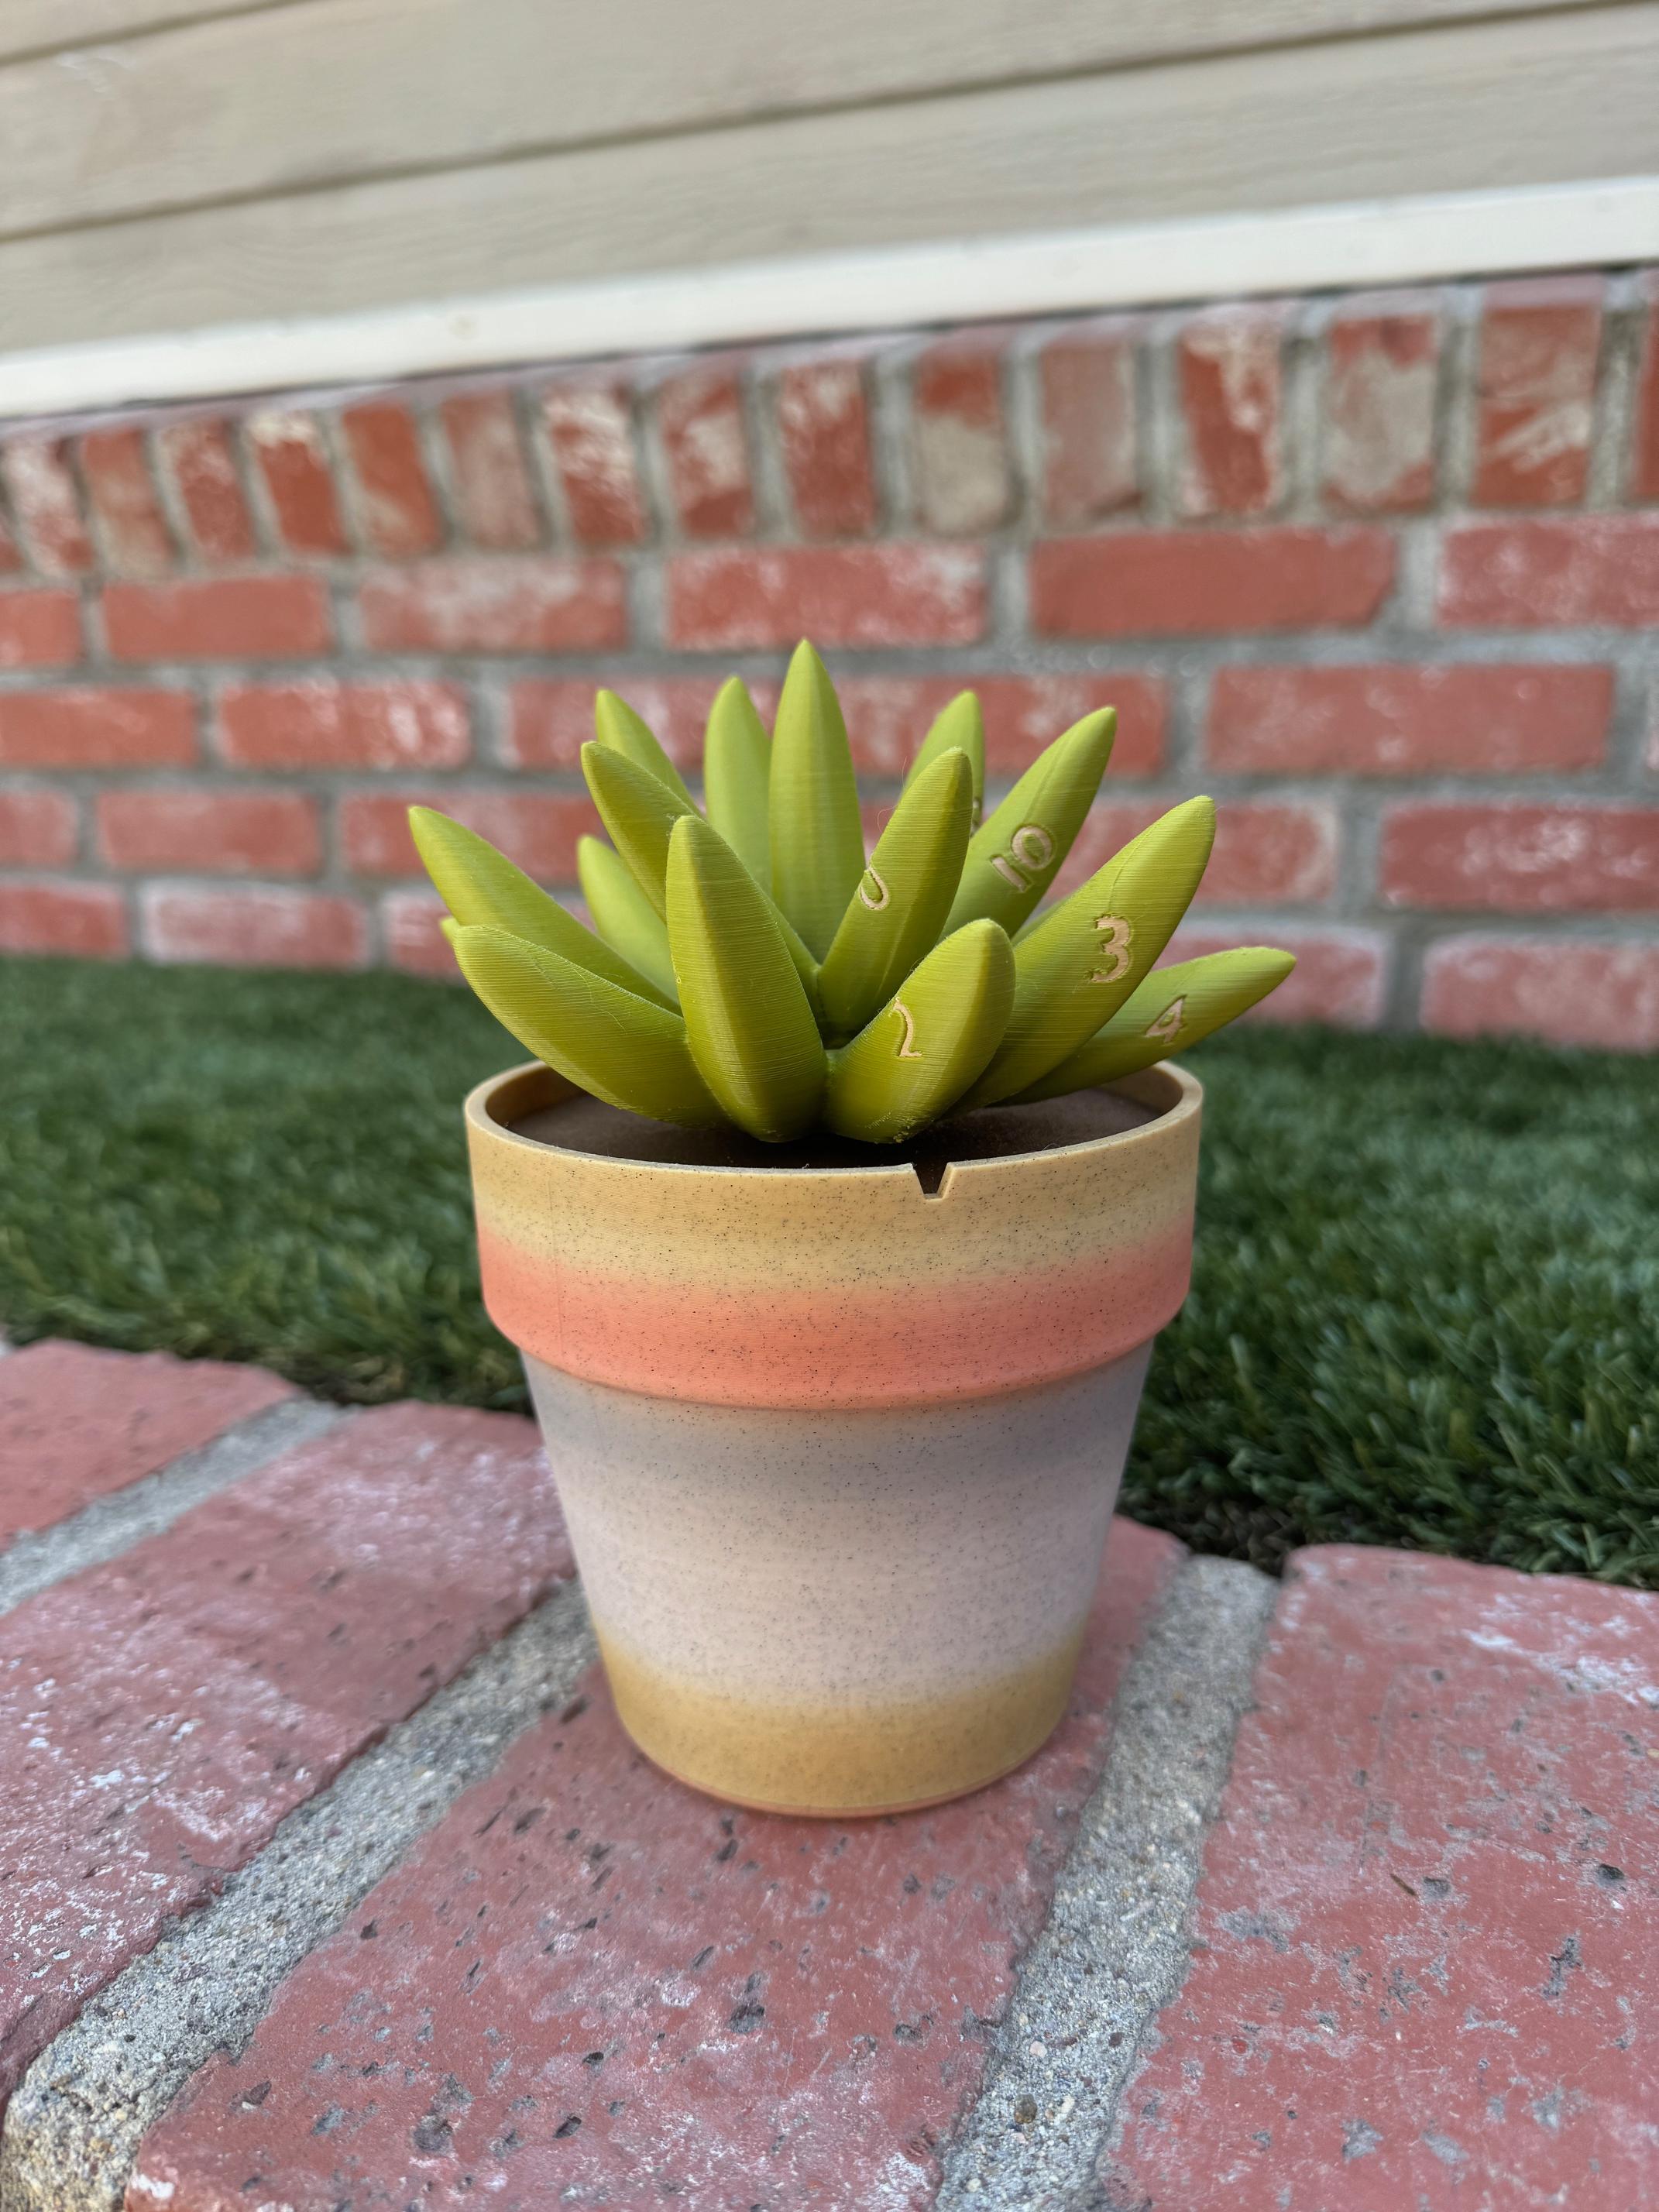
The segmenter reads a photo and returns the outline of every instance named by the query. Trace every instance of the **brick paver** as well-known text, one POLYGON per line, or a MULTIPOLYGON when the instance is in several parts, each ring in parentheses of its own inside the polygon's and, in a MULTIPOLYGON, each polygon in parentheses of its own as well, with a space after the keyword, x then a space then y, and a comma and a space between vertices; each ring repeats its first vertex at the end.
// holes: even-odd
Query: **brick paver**
POLYGON ((514 1417, 410 1405, 366 1413, 270 1464, 111 1564, 76 1576, 0 1617, 0 2103, 35 2054, 128 1960, 153 1943, 164 1920, 198 1905, 267 1840, 280 1820, 519 1618, 570 1567, 561 1522, 533 1430, 514 1417))
POLYGON ((1659 2200, 1659 2054, 1651 2029, 1659 1978, 1659 1598, 1560 1577, 1540 1577, 1394 1553, 1333 1547, 1298 1554, 1238 1737, 1228 1792, 1206 1856, 1193 1963, 1183 1990, 1161 2016, 1152 2056, 1125 2094, 1123 2136, 1102 2172, 1103 2202, 1115 2212, 1634 2212, 1659 2200))
POLYGON ((96 1499, 146 1477, 263 1408, 295 1395, 289 1384, 262 1370, 204 1361, 185 1363, 162 1353, 133 1356, 62 1341, 43 1341, 9 1355, 0 1364, 0 1551, 21 1533, 52 1527, 96 1499))
POLYGON ((1020 1955, 1044 1919, 1062 1857, 1106 1757, 1115 1688, 1181 1553, 1170 1538, 1117 1522, 1068 1717, 1041 1754, 991 1791, 927 1814, 840 1825, 726 1812, 658 1774, 626 1744, 597 1675, 584 1698, 522 1739, 492 1781, 469 1792, 422 1847, 289 1979, 241 2060, 209 2066, 142 2149, 128 2204, 195 2212, 230 2204, 256 2172, 258 2200, 298 2206, 489 2203, 507 2212, 562 2203, 917 2208, 933 2200, 939 2146, 982 2081, 991 2029, 1007 2008, 1020 1955))

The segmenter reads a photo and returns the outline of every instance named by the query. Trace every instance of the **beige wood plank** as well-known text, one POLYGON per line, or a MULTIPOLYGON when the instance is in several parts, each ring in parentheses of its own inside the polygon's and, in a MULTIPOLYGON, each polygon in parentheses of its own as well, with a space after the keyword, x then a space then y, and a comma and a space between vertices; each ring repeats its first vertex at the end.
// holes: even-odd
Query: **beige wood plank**
MULTIPOLYGON (((310 0, 0 69, 0 236, 422 168, 455 167, 521 152, 1074 71, 1141 64, 1152 59, 1493 14, 1498 0, 1259 0, 1224 8, 1207 0, 1053 0, 1020 9, 1001 0, 843 0, 836 7, 795 0, 610 0, 600 8, 540 0, 310 0)), ((74 0, 70 15, 133 13, 139 0, 74 0)), ((1510 0, 1506 11, 1559 8, 1565 0, 1510 0)))
POLYGON ((75 47, 151 32, 162 26, 250 10, 269 4, 283 4, 283 0, 0 0, 0 63, 10 57, 75 47))
POLYGON ((1659 170, 1659 0, 1638 6, 1188 64, 738 128, 205 210, 0 246, 0 347, 10 349, 276 316, 314 314, 774 255, 1632 173, 1659 170))

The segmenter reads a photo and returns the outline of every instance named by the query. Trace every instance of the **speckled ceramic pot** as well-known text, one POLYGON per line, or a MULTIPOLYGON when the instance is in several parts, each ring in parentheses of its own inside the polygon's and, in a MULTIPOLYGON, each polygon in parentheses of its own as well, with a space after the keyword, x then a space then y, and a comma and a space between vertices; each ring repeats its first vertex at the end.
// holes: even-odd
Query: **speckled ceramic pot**
POLYGON ((1201 1092, 1192 1077, 1165 1065, 1118 1085, 1158 1116, 1136 1129, 1047 1151, 952 1164, 931 1196, 909 1166, 782 1170, 658 1164, 568 1149, 516 1133, 513 1125, 569 1094, 559 1078, 535 1065, 479 1085, 466 1108, 486 1305, 523 1354, 618 1712, 640 1748, 672 1774, 729 1802, 842 1817, 933 1803, 981 1786, 1030 1756, 1063 1712, 1155 1332, 1178 1310, 1188 1281, 1201 1092))

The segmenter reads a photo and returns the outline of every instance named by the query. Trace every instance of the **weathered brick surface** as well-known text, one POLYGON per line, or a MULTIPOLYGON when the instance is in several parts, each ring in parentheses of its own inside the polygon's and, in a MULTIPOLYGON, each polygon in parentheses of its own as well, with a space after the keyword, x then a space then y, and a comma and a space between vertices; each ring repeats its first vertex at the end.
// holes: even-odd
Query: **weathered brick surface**
POLYGON ((144 432, 137 427, 118 425, 88 433, 80 441, 81 471, 106 566, 116 574, 143 577, 165 574, 175 565, 173 542, 150 473, 144 432))
MULTIPOLYGON (((1106 803, 1123 822, 1204 787, 1262 836, 1253 856, 1224 837, 1208 886, 1255 938, 1284 939, 1318 904, 1337 934, 1272 1008, 1372 1019, 1384 975, 1389 1020, 1422 1021, 1437 945, 1511 915, 1523 955, 1595 912, 1627 915, 1613 950, 1638 960, 1656 927, 1633 832, 1599 824, 1654 809, 1659 720, 1647 634, 1659 625, 1659 270, 1648 270, 885 334, 555 368, 544 364, 397 388, 152 410, 92 423, 0 426, 0 778, 27 777, 0 849, 42 878, 11 899, 11 942, 124 944, 126 896, 96 822, 167 818, 125 805, 136 780, 197 763, 198 725, 210 748, 202 781, 282 778, 322 830, 316 888, 335 908, 207 903, 155 941, 196 945, 215 915, 230 931, 222 949, 308 942, 450 975, 429 909, 386 880, 408 858, 381 776, 469 780, 520 848, 568 870, 548 802, 575 797, 596 686, 618 689, 695 773, 709 700, 735 665, 769 716, 789 649, 807 634, 830 653, 876 823, 929 719, 964 684, 983 696, 994 797, 1078 714, 1115 699, 1121 724, 1106 803), (1406 852, 1376 780, 1397 800, 1482 819, 1467 850, 1406 852), (1543 826, 1530 843, 1487 816, 1500 801, 1533 805, 1543 826), (156 681, 111 686, 111 663, 156 681)), ((137 890, 177 892, 164 840, 137 890)))
POLYGON ((1243 307, 1193 320, 1177 341, 1178 378, 1185 441, 1180 499, 1183 513, 1194 517, 1269 514, 1278 504, 1283 489, 1280 440, 1282 317, 1271 309, 1243 307))
POLYGON ((119 661, 188 661, 214 659, 280 659, 325 653, 334 641, 333 620, 327 597, 319 580, 301 574, 185 580, 158 585, 112 583, 103 593, 103 618, 110 653, 119 661))
POLYGON ((599 1680, 532 1731, 283 1987, 241 2060, 210 2064, 141 2148, 128 2203, 195 2212, 230 2203, 250 2174, 266 2199, 295 2203, 458 2202, 474 2194, 511 2212, 560 2201, 925 2206, 938 2185, 941 2143, 983 2081, 989 2033, 1009 2006, 1018 1958, 1045 1918, 1059 1865, 1109 1746, 1111 1698, 1179 1552, 1169 1538, 1117 1523, 1071 1709, 1049 1745, 1015 1776, 968 1802, 907 1819, 841 1826, 725 1812, 650 1769, 622 1738, 599 1680))
POLYGON ((190 550, 200 562, 211 566, 233 564, 251 559, 256 549, 253 527, 227 425, 210 418, 168 423, 157 433, 156 451, 160 465, 170 473, 186 523, 190 550))
POLYGON ((315 800, 299 793, 173 788, 113 790, 97 794, 94 814, 99 849, 109 866, 125 872, 162 871, 223 874, 311 875, 321 866, 322 846, 319 811, 315 800))
POLYGON ((1422 1016, 1425 1027, 1447 1035, 1515 1034, 1537 1036, 1558 1043, 1631 1050, 1659 1051, 1659 946, 1650 943, 1553 942, 1472 934, 1448 939, 1431 948, 1425 963, 1422 1016))
POLYGON ((1400 1554, 1331 1547, 1297 1555, 1237 1744, 1222 1815, 1206 1850, 1192 1966, 1123 2101, 1121 2133, 1103 2165, 1097 2201, 1115 2212, 1281 2212, 1340 2205, 1345 2212, 1571 2204, 1589 2212, 1630 2212, 1652 2193, 1659 2064, 1643 2023, 1653 2007, 1659 1779, 1652 1753, 1659 1599, 1605 1587, 1400 1554))
POLYGON ((1169 959, 1184 960, 1266 939, 1294 954, 1297 965, 1273 994, 1271 1006, 1264 1003, 1243 1019, 1289 1023, 1310 1021, 1366 1030, 1378 1025, 1384 1012, 1390 968, 1390 943, 1382 931, 1357 928, 1313 929, 1275 921, 1270 929, 1243 924, 1223 929, 1200 921, 1182 925, 1170 945, 1169 959))
POLYGON ((1474 500, 1481 506, 1562 506, 1580 502, 1587 484, 1601 321, 1601 281, 1595 276, 1493 285, 1486 295, 1480 336, 1474 500))
POLYGON ((75 662, 82 647, 80 604, 76 593, 69 590, 17 588, 0 594, 0 670, 59 666, 75 662))
POLYGON ((23 1532, 52 1528, 98 1498, 145 1478, 260 1410, 295 1394, 290 1385, 264 1370, 210 1361, 181 1361, 164 1353, 131 1355, 64 1341, 42 1341, 0 1360, 0 1549, 23 1532))
POLYGON ((147 956, 157 961, 318 968, 349 968, 363 965, 369 947, 366 912, 358 901, 330 894, 271 887, 226 890, 199 888, 161 880, 144 885, 140 896, 141 936, 147 956))
POLYGON ((0 1814, 0 2098, 86 1997, 154 1941, 165 1919, 199 1905, 264 1842, 283 1817, 523 1613, 570 1565, 550 1482, 529 1425, 510 1417, 411 1405, 369 1413, 272 1463, 118 1559, 58 1585, 0 1619, 0 1753, 7 1778, 0 1814))
POLYGON ((25 787, 0 792, 0 866, 60 866, 73 860, 78 842, 79 814, 75 800, 69 794, 54 790, 25 787))
POLYGON ((1479 907, 1515 912, 1564 909, 1644 911, 1659 908, 1659 810, 1603 808, 1567 805, 1487 806, 1449 803, 1401 805, 1391 811, 1383 824, 1380 872, 1382 896, 1395 903, 1443 908, 1479 907))
POLYGON ((1436 392, 1442 325, 1432 307, 1416 307, 1404 299, 1356 303, 1333 320, 1327 338, 1323 470, 1325 496, 1332 507, 1356 513, 1411 512, 1430 504, 1435 476, 1436 392))
MULTIPOLYGON (((1196 903, 1303 905, 1328 899, 1335 884, 1338 830, 1335 814, 1328 806, 1235 799, 1224 802, 1218 811, 1215 843, 1196 903)), ((1075 887, 1165 810, 1164 801, 1107 802, 1094 806, 1054 883, 1060 894, 1075 887)))
POLYGON ((435 893, 409 890, 387 892, 381 899, 380 909, 381 932, 387 960, 394 967, 410 973, 455 980, 459 972, 453 951, 439 925, 447 910, 435 893))
POLYGON ((359 605, 366 642, 375 651, 427 650, 442 653, 520 653, 590 650, 621 647, 627 640, 627 617, 621 572, 611 562, 547 558, 509 560, 449 560, 368 575, 360 587, 359 605))
POLYGON ((219 751, 232 766, 258 769, 451 768, 465 762, 471 750, 466 696, 454 684, 420 679, 379 684, 343 684, 332 678, 313 678, 284 684, 228 687, 220 696, 217 713, 219 751))
POLYGON ((827 647, 964 644, 979 638, 986 620, 985 561, 979 548, 906 543, 868 546, 720 550, 678 556, 667 563, 667 628, 670 643, 695 649, 782 647, 808 635, 827 647))
POLYGON ((1603 758, 1613 702, 1613 672, 1606 665, 1452 665, 1415 666, 1387 664, 1312 668, 1293 665, 1227 667, 1218 672, 1212 692, 1206 750, 1215 768, 1236 771, 1398 775, 1458 772, 1514 774, 1591 768, 1603 758))
POLYGON ((568 883, 575 881, 574 848, 580 834, 601 834, 599 816, 585 793, 560 794, 479 792, 463 788, 400 787, 392 792, 352 794, 341 800, 338 817, 342 848, 347 866, 363 876, 419 876, 422 870, 408 828, 407 810, 411 803, 435 805, 483 836, 532 875, 546 881, 568 883))
POLYGON ((1030 556, 1031 621, 1039 634, 1060 637, 1144 636, 1364 625, 1379 612, 1393 582, 1396 553, 1393 538, 1381 530, 1284 527, 1242 531, 1121 532, 1097 538, 1060 538, 1036 544, 1030 556))
POLYGON ((35 881, 0 880, 0 952, 56 955, 84 957, 114 957, 127 952, 130 944, 125 903, 119 891, 112 885, 63 878, 35 881))
POLYGON ((459 520, 466 538, 481 550, 507 551, 527 550, 540 543, 541 529, 511 394, 503 389, 453 394, 441 407, 441 421, 447 438, 459 520))

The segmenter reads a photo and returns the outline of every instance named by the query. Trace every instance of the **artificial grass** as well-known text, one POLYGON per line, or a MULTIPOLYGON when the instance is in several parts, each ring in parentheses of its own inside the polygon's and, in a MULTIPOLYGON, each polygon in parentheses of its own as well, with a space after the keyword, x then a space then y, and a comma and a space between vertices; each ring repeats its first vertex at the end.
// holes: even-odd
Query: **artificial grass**
MULTIPOLYGON (((1126 1509, 1196 1546, 1274 1565, 1296 1544, 1351 1538, 1659 1587, 1659 1153, 1655 1060, 1255 1027, 1212 1041, 1191 1060, 1209 1089, 1194 1293, 1156 1353, 1125 1490, 1126 1509)), ((336 977, 0 961, 0 1322, 16 1342, 43 1334, 264 1363, 318 1393, 361 1402, 410 1395, 501 1407, 526 1402, 516 1356, 490 1328, 478 1301, 458 1101, 474 1079, 523 1055, 467 993, 388 975, 336 977)))

